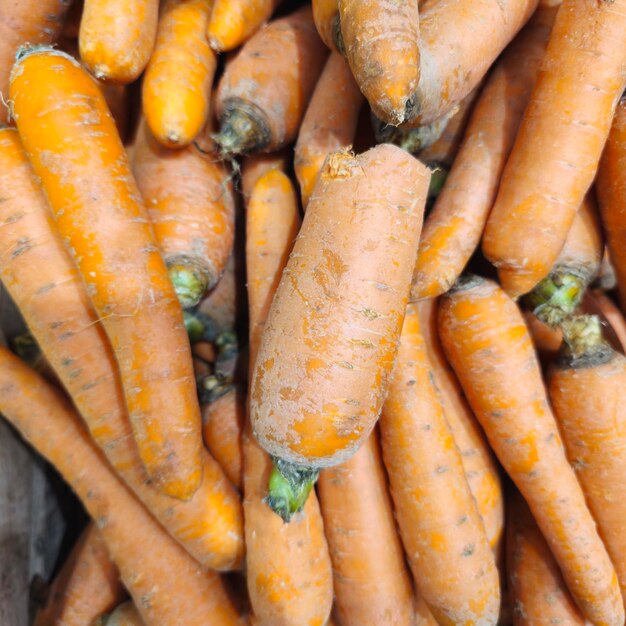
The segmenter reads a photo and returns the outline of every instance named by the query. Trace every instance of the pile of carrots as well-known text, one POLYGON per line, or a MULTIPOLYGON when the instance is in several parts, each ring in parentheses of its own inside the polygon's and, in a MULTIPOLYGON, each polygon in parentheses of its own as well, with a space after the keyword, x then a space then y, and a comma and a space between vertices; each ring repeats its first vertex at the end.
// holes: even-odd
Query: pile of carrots
POLYGON ((626 98, 626 0, 312 0, 312 4, 254 0, 0 0, 0 279, 30 331, 0 349, 0 413, 61 473, 92 519, 55 576, 33 621, 34 626, 366 626, 625 625, 626 590, 626 98))

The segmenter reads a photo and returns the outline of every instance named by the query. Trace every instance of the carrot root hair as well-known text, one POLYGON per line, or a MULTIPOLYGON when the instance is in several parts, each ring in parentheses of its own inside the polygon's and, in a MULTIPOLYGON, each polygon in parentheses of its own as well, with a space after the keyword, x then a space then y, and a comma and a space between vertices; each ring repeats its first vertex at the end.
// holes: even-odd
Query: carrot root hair
POLYGON ((185 309, 191 308, 197 305, 208 290, 210 290, 216 283, 216 277, 205 262, 187 255, 177 255, 167 260, 166 264, 169 276, 174 286, 175 291, 181 305, 185 309))
POLYGON ((264 119, 263 113, 256 106, 238 99, 232 99, 227 104, 221 118, 220 131, 214 138, 222 153, 228 155, 241 155, 262 150, 271 142, 271 132, 264 119))
POLYGON ((293 516, 302 510, 313 487, 319 475, 319 470, 291 463, 277 457, 272 457, 273 463, 273 468, 269 478, 268 493, 264 501, 272 510, 282 518, 285 523, 290 522, 293 516))

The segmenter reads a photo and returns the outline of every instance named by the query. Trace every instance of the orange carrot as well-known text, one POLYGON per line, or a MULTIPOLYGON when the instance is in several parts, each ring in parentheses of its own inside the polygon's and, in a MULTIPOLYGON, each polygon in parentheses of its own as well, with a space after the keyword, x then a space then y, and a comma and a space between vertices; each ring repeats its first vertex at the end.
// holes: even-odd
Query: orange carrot
POLYGON ((604 290, 611 290, 617 288, 617 283, 615 271, 610 256, 610 252, 608 246, 605 246, 603 258, 598 277, 595 282, 595 286, 604 290))
POLYGON ((163 257, 180 303, 185 308, 196 306, 203 296, 217 284, 233 248, 235 203, 231 183, 225 166, 219 161, 216 153, 204 154, 194 145, 171 151, 157 142, 146 126, 141 125, 133 154, 132 168, 154 230, 154 237, 163 257))
POLYGON ((350 69, 345 60, 339 53, 331 53, 315 88, 300 128, 294 154, 294 170, 300 186, 302 204, 305 209, 325 160, 330 153, 343 149, 349 149, 353 144, 363 98, 352 76, 350 69))
POLYGON ((93 625, 95 626, 144 626, 145 623, 142 619, 135 605, 129 601, 118 606, 114 611, 98 624, 93 625))
POLYGON ((622 36, 626 23, 626 0, 599 3, 594 0, 564 0, 558 12, 540 73, 504 171, 496 200, 489 217, 483 240, 483 252, 497 268, 501 284, 510 295, 516 297, 529 291, 548 274, 559 254, 576 213, 593 180, 616 106, 626 84, 626 41, 622 36))
POLYGON ((496 624, 500 605, 499 579, 494 556, 465 476, 461 456, 445 418, 439 399, 420 326, 418 311, 411 304, 407 309, 401 338, 398 359, 380 421, 383 453, 401 535, 417 588, 440 624, 453 625, 496 624))
POLYGON ((195 389, 190 351, 179 304, 164 263, 154 242, 147 214, 132 176, 122 144, 97 84, 75 60, 63 53, 47 48, 34 48, 22 52, 13 69, 10 90, 19 132, 27 153, 47 195, 60 233, 72 252, 92 302, 110 339, 118 361, 129 415, 142 460, 149 475, 165 493, 180 499, 188 499, 199 486, 202 477, 200 415, 195 389))
POLYGON ((275 169, 284 172, 288 169, 288 157, 286 149, 268 154, 255 154, 244 157, 241 176, 241 192, 246 202, 250 197, 254 186, 260 177, 269 170, 275 169))
POLYGON ((215 326, 217 332, 232 330, 236 325, 241 292, 246 288, 242 284, 241 271, 235 258, 235 254, 231 254, 219 282, 205 299, 199 305, 199 312, 209 317, 215 326))
POLYGON ((123 83, 130 83, 137 79, 145 68, 153 51, 157 33, 159 0, 85 0, 79 34, 80 57, 89 70, 99 79, 123 83))
POLYGON ((305 7, 288 16, 272 22, 264 27, 249 40, 227 66, 219 84, 216 103, 218 116, 220 120, 220 131, 216 139, 222 150, 228 154, 237 154, 274 151, 292 142, 295 138, 307 104, 325 60, 324 47, 315 30, 310 7, 305 7))
POLYGON ((332 52, 339 52, 343 55, 343 42, 341 32, 339 13, 338 0, 312 0, 312 9, 314 22, 321 39, 332 52))
POLYGON ((606 338, 615 350, 623 353, 626 352, 626 322, 620 310, 608 296, 600 290, 595 289, 587 292, 582 303, 582 308, 585 313, 594 315, 598 315, 605 325, 605 332, 606 338))
POLYGON ((559 327, 553 327, 541 321, 534 315, 528 311, 524 311, 523 314, 526 325, 534 347, 542 365, 549 364, 558 354, 562 341, 562 333, 559 327))
POLYGON ((395 359, 421 223, 429 176, 428 169, 404 151, 390 144, 382 144, 357 157, 344 152, 329 155, 308 206, 306 216, 271 306, 251 384, 251 420, 258 442, 276 458, 277 471, 272 477, 270 504, 288 517, 296 503, 283 500, 292 488, 297 501, 320 469, 346 461, 369 435, 378 417, 395 359))
POLYGON ((496 455, 525 498, 557 561, 570 591, 585 615, 597 626, 624 625, 624 613, 617 577, 585 502, 582 491, 566 458, 554 416, 549 406, 536 357, 522 316, 516 305, 496 283, 474 276, 462 279, 442 299, 439 311, 439 325, 442 342, 476 416, 480 422, 496 455))
POLYGON ((167 626, 179 626, 181 614, 188 626, 206 624, 207 615, 211 615, 211 623, 220 626, 236 626, 239 619, 226 593, 219 575, 204 570, 164 532, 149 514, 131 495, 113 473, 82 427, 78 416, 67 401, 6 349, 0 348, 0 411, 40 453, 52 463, 75 491, 100 531, 112 560, 118 568, 122 580, 146 623, 167 626))
POLYGON ((50 211, 22 149, 15 129, 2 129, 0 133, 0 183, 4 200, 0 205, 0 278, 13 298, 36 339, 68 391, 90 430, 92 437, 105 453, 114 468, 163 525, 199 562, 216 569, 228 569, 240 566, 243 554, 243 524, 239 499, 215 461, 206 454, 202 455, 203 472, 201 485, 190 500, 184 502, 169 498, 148 481, 133 441, 115 358, 106 336, 89 302, 84 285, 55 228, 50 211))

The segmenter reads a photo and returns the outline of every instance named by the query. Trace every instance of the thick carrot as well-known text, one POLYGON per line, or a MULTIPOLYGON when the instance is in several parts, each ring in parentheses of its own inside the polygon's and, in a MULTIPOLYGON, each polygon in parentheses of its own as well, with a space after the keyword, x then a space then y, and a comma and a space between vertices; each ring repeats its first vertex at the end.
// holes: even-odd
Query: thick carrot
POLYGON ((466 478, 484 525, 488 540, 496 556, 500 555, 500 547, 504 526, 504 495, 497 464, 480 426, 468 405, 459 383, 444 354, 437 328, 437 300, 431 299, 419 303, 416 307, 420 322, 420 330, 440 402, 447 422, 460 453, 466 478))
POLYGON ((626 357, 612 349, 603 338, 599 318, 592 316, 578 316, 563 323, 565 344, 559 359, 550 369, 548 383, 550 398, 564 441, 567 454, 585 494, 588 505, 598 525, 598 529, 617 572, 623 596, 626 598, 626 485, 623 476, 626 459, 626 408, 623 402, 623 393, 626 388, 626 357))
POLYGON ((349 67, 343 57, 334 51, 329 57, 315 88, 300 128, 294 154, 294 170, 299 183, 303 207, 306 209, 307 204, 325 160, 330 153, 343 149, 349 149, 353 144, 363 98, 355 82, 349 67))
POLYGON ((125 593, 115 564, 111 560, 100 532, 91 522, 76 543, 56 577, 48 593, 46 604, 35 616, 33 626, 44 626, 55 624, 66 626, 84 626, 90 623, 101 614, 109 611, 125 598, 125 593))
POLYGON ((315 30, 310 7, 305 7, 288 16, 274 21, 265 26, 250 39, 226 67, 218 88, 216 101, 217 113, 220 120, 220 131, 216 139, 222 150, 228 154, 239 154, 262 151, 269 152, 282 148, 294 140, 307 105, 325 61, 325 49, 315 30))
POLYGON ((384 468, 382 462, 377 432, 373 431, 368 439, 354 456, 342 465, 324 470, 319 474, 318 493, 333 566, 336 606, 342 626, 372 626, 386 624, 397 626, 414 626, 414 603, 412 583, 405 564, 403 548, 398 536, 384 468))
POLYGON ((588 624, 573 601, 548 545, 542 535, 525 502, 515 489, 508 496, 507 517, 508 521, 507 534, 507 574, 512 597, 514 626, 535 626, 539 624, 559 624, 565 626, 584 626, 588 624))
POLYGON ((375 115, 384 122, 394 125, 403 124, 414 105, 413 99, 420 79, 420 48, 418 0, 407 0, 401 3, 385 0, 338 0, 343 49, 357 83, 375 115))
POLYGON ((390 485, 401 535, 417 588, 439 623, 445 625, 497 624, 500 604, 500 584, 494 556, 464 473, 461 456, 448 425, 437 393, 416 307, 411 305, 407 308, 398 355, 398 360, 383 409, 380 423, 384 461, 389 474, 390 485))
POLYGON ((597 626, 624 625, 624 612, 616 574, 596 529, 573 470, 567 461, 554 416, 549 406, 536 357, 522 316, 516 305, 496 283, 474 276, 462 279, 441 301, 439 312, 439 327, 443 345, 465 391, 469 402, 485 431, 492 448, 528 503, 562 571, 566 583, 584 614, 597 626))
POLYGON ((79 34, 79 46, 81 59, 87 67, 97 78, 113 82, 130 83, 137 79, 147 65, 153 50, 157 33, 159 0, 85 0, 79 34))
POLYGON ((219 575, 205 570, 169 537, 117 478, 80 424, 80 419, 65 399, 6 349, 0 348, 0 411, 40 453, 54 465, 79 497, 100 531, 112 559, 118 568, 122 580, 146 623, 167 626, 178 626, 182 614, 186 625, 204 625, 209 615, 213 625, 233 626, 239 623, 238 617, 226 593, 219 575))
POLYGON ((131 424, 141 457, 149 475, 164 492, 176 498, 188 499, 198 487, 202 478, 200 414, 195 388, 190 351, 179 304, 164 263, 154 242, 148 217, 129 167, 125 152, 98 85, 77 62, 63 53, 47 48, 34 48, 22 52, 13 69, 10 90, 19 132, 27 153, 47 195, 61 235, 72 252, 92 302, 110 339, 118 362, 131 424))
POLYGON ((410 299, 433 298, 447 291, 460 275, 479 243, 489 211, 495 199, 498 183, 537 75, 557 8, 538 9, 531 20, 500 58, 486 81, 474 108, 464 136, 463 143, 446 179, 446 183, 424 225, 410 299))
POLYGON ((205 154, 194 145, 174 150, 162 146, 151 134, 146 125, 142 123, 133 153, 132 168, 154 230, 154 237, 163 257, 180 303, 185 309, 197 305, 204 295, 216 285, 223 272, 233 247, 235 226, 235 202, 228 172, 216 153, 205 154))
POLYGON ((272 304, 254 370, 251 389, 251 420, 258 442, 277 459, 276 482, 271 486, 270 502, 278 508, 293 505, 282 499, 291 486, 297 491, 322 468, 345 462, 369 435, 378 417, 395 360, 421 224, 430 173, 422 164, 400 148, 384 143, 357 157, 345 152, 331 154, 327 159, 308 206, 306 216, 272 304))
POLYGON ((601 290, 594 289, 590 291, 587 291, 581 307, 586 314, 598 315, 605 325, 605 332, 606 338, 615 350, 623 353, 626 352, 626 321, 623 315, 612 299, 601 290))
MULTIPOLYGON (((319 506, 314 492, 309 498, 302 512, 295 517, 290 524, 286 524, 264 503, 268 480, 272 470, 272 460, 255 440, 248 420, 244 434, 244 504, 247 557, 247 584, 254 616, 254 624, 258 626, 323 626, 330 612, 332 603, 332 571, 319 506)), ((246 249, 250 328, 250 365, 255 361, 261 335, 270 304, 300 225, 295 189, 287 175, 272 169, 261 176, 254 187, 246 212, 247 228, 246 249)))
POLYGON ((540 73, 503 174, 496 201, 489 216, 483 240, 483 252, 497 268, 501 284, 513 298, 528 292, 549 273, 562 248, 576 213, 593 180, 616 106, 626 84, 626 41, 622 35, 626 26, 626 0, 599 3, 594 0, 564 0, 558 12, 540 73))
POLYGON ((312 9, 314 22, 321 39, 332 52, 339 52, 343 54, 343 41, 341 35, 341 30, 339 14, 338 0, 312 0, 312 9))
POLYGON ((201 485, 189 501, 174 500, 163 494, 148 480, 133 441, 114 355, 106 336, 91 306, 82 281, 55 228, 50 211, 22 149, 15 129, 2 129, 0 133, 0 180, 4 201, 0 205, 0 279, 13 298, 36 339, 68 391, 90 430, 92 437, 105 453, 113 467, 166 528, 199 562, 216 569, 229 569, 240 565, 243 554, 243 524, 239 499, 215 461, 206 454, 202 455, 203 472, 201 485))
POLYGON ((109 615, 98 624, 93 625, 95 626, 144 626, 145 623, 142 618, 133 602, 128 601, 120 605, 109 615))

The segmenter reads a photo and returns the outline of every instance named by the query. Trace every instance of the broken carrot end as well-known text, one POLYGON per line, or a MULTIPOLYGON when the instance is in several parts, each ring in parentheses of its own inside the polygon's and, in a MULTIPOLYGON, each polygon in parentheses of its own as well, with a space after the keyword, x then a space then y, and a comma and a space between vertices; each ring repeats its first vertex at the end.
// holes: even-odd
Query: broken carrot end
POLYGON ((302 510, 313 487, 319 475, 319 470, 294 464, 277 457, 273 457, 273 467, 268 486, 268 494, 264 501, 272 510, 282 518, 285 523, 289 523, 294 515, 302 510))
POLYGON ((210 287, 211 279, 206 267, 201 264, 196 263, 193 259, 181 256, 167 261, 167 265, 169 277, 173 284, 176 294, 183 309, 188 309, 197 305, 210 287))

